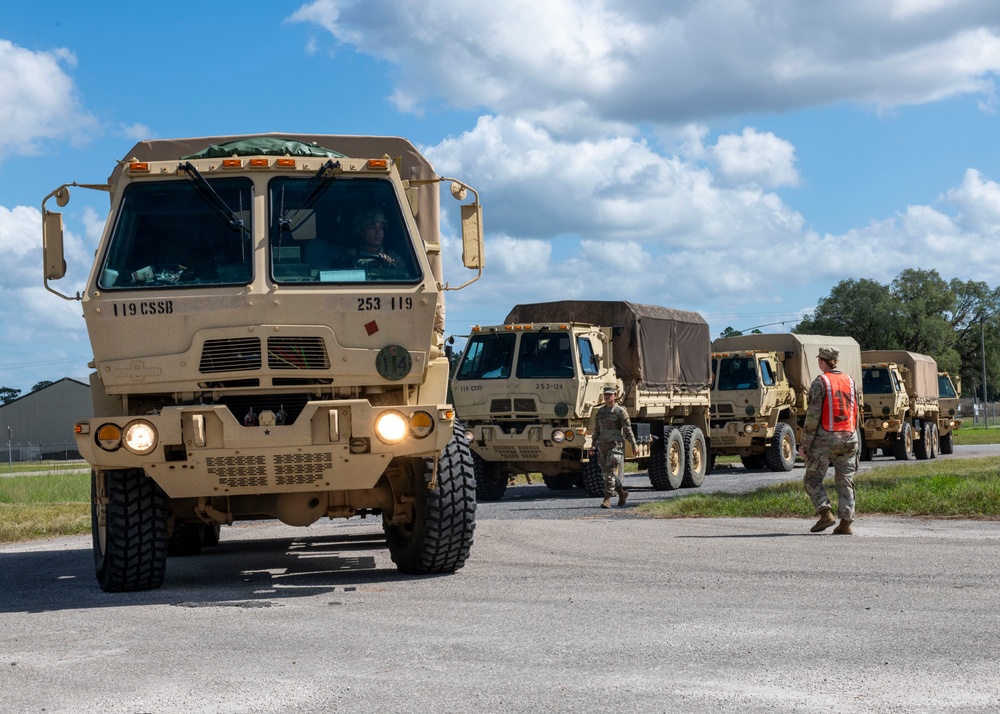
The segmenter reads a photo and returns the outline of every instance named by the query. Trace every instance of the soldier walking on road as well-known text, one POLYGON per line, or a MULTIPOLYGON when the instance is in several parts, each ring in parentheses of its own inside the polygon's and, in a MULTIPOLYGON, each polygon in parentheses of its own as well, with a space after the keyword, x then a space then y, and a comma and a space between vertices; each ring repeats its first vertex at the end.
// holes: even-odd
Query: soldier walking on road
POLYGON ((836 523, 823 481, 830 465, 834 465, 835 485, 838 496, 838 515, 841 520, 833 533, 851 535, 855 508, 855 491, 853 476, 856 472, 859 446, 857 432, 859 401, 855 382, 850 376, 838 370, 839 351, 831 346, 818 349, 819 366, 823 373, 812 382, 808 397, 808 405, 799 452, 806 460, 805 466, 804 487, 820 516, 810 532, 822 532, 836 523))
POLYGON ((618 506, 624 506, 629 493, 618 476, 618 470, 624 459, 624 443, 627 439, 634 451, 638 449, 627 411, 622 407, 615 404, 617 390, 612 386, 606 386, 603 391, 605 404, 598 409, 595 420, 595 426, 592 437, 591 458, 597 457, 605 482, 604 498, 600 507, 610 508, 610 498, 616 491, 619 497, 618 506))

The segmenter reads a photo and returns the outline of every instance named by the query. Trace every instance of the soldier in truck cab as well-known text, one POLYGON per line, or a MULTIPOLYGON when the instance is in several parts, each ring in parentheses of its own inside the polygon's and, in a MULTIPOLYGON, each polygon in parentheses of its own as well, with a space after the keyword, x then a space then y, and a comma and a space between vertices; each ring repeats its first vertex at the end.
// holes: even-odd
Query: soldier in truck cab
POLYGON ((399 254, 385 247, 385 237, 387 225, 386 217, 380 209, 369 209, 360 213, 355 219, 354 228, 356 245, 348 249, 341 261, 347 263, 353 268, 370 268, 405 267, 403 259, 399 254))

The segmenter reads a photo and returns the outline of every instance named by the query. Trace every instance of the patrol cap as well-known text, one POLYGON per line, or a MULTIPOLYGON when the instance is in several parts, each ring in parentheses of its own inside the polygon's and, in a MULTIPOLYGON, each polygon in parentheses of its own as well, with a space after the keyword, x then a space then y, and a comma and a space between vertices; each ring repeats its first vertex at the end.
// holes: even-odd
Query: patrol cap
POLYGON ((611 394, 616 394, 617 391, 615 387, 610 385, 608 385, 603 388, 603 393, 606 394, 610 393, 611 394))
POLYGON ((819 357, 825 360, 839 360, 839 350, 833 347, 826 346, 819 348, 818 353, 819 357))

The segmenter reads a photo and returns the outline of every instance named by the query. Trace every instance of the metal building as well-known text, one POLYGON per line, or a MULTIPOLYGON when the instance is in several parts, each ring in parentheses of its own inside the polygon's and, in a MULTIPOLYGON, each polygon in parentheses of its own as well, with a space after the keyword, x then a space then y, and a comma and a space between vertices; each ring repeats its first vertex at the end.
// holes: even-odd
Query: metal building
POLYGON ((73 427, 77 420, 94 416, 89 385, 71 378, 64 378, 49 385, 20 397, 0 407, 0 452, 3 456, 2 461, 29 461, 47 459, 80 459, 74 440, 73 427))

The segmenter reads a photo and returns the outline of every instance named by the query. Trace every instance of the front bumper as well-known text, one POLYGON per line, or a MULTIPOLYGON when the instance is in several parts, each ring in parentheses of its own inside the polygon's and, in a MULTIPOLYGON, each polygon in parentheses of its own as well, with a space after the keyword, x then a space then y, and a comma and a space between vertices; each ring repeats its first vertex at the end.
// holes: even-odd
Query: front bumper
POLYGON ((199 405, 166 407, 158 414, 139 417, 98 417, 76 423, 76 442, 82 457, 100 470, 141 468, 172 498, 292 492, 367 489, 373 488, 394 457, 436 457, 452 438, 454 413, 449 405, 373 407, 367 400, 333 400, 308 403, 293 424, 277 424, 261 414, 260 425, 243 426, 224 405, 199 405), (129 424, 139 421, 146 422, 156 431, 155 445, 146 455, 134 453, 123 444, 110 450, 101 446, 98 437, 114 432, 114 425, 124 431, 129 424), (389 412, 399 416, 406 428, 392 444, 376 435, 376 419, 389 412))

